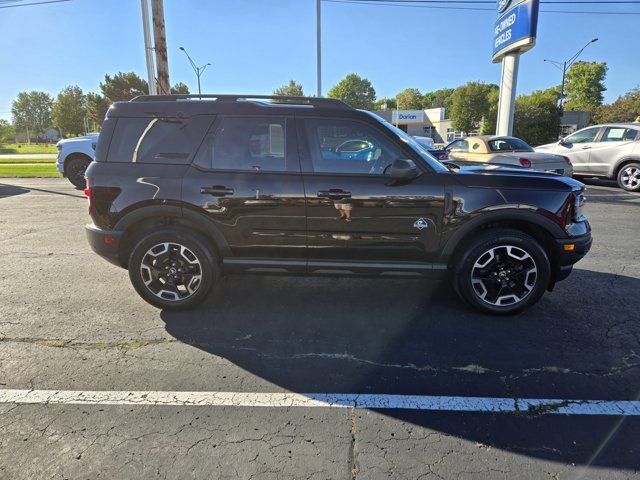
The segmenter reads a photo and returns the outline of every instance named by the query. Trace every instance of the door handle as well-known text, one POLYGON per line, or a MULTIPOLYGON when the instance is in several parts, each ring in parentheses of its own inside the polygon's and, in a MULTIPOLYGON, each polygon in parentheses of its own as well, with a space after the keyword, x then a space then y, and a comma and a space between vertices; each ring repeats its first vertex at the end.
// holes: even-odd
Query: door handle
POLYGON ((590 146, 583 146, 582 149, 585 150, 593 148, 590 146))
POLYGON ((334 200, 338 200, 351 197, 351 192, 346 191, 339 189, 331 189, 327 190, 322 190, 318 191, 317 196, 320 198, 326 198, 334 200))
POLYGON ((202 194, 208 194, 213 196, 220 197, 226 196, 234 194, 234 188, 228 188, 222 185, 213 185, 215 186, 201 187, 200 192, 202 194))

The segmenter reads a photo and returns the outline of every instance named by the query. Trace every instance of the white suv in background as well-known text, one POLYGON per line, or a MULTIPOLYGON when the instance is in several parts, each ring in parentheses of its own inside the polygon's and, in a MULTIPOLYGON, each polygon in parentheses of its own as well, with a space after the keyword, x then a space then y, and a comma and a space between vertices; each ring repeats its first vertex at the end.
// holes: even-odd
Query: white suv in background
POLYGON ((618 123, 592 126, 578 131, 555 143, 539 146, 534 149, 538 152, 548 152, 566 156, 570 159, 574 169, 574 175, 581 176, 596 176, 616 179, 620 187, 628 191, 640 192, 640 123, 618 123))
POLYGON ((72 138, 61 140, 56 144, 58 150, 57 165, 58 170, 63 176, 67 177, 72 184, 78 188, 84 189, 86 181, 84 175, 86 169, 93 160, 95 156, 95 149, 98 137, 98 133, 85 136, 72 138))

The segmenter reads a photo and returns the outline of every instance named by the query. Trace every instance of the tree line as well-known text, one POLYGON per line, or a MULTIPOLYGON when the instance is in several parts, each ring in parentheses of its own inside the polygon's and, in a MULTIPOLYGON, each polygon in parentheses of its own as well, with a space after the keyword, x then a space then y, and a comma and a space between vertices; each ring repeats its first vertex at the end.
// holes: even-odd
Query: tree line
MULTIPOLYGON (((73 85, 65 87, 55 98, 45 92, 38 91, 20 92, 12 105, 12 124, 0 119, 0 141, 5 141, 18 131, 26 133, 28 138, 40 134, 53 125, 65 136, 81 135, 85 130, 85 120, 92 131, 100 128, 110 103, 117 101, 126 101, 148 92, 148 83, 134 72, 119 72, 114 75, 105 74, 104 81, 100 83, 100 93, 92 92, 84 93, 80 87, 73 85)), ((445 108, 454 128, 460 132, 495 133, 499 91, 498 85, 472 81, 456 88, 445 88, 423 93, 417 88, 406 88, 392 98, 378 98, 371 81, 352 72, 330 89, 327 96, 341 100, 356 108, 374 110, 399 108, 403 110, 445 108)), ((640 114, 640 88, 633 89, 610 104, 603 104, 607 68, 606 63, 586 62, 575 62, 567 74, 564 102, 564 110, 585 110, 591 113, 591 123, 634 121, 640 114)), ((560 106, 561 87, 556 86, 516 97, 514 135, 534 145, 554 141, 558 136, 562 111, 560 106)), ((274 90, 274 95, 304 96, 302 85, 290 79, 289 83, 274 90)), ((171 88, 171 93, 189 93, 188 87, 182 81, 171 88)))
MULTIPOLYGON (((567 73, 563 103, 561 101, 562 94, 560 85, 543 90, 537 90, 528 95, 521 95, 516 98, 514 125, 514 135, 534 145, 555 141, 559 135, 563 104, 565 110, 589 111, 592 124, 612 122, 632 122, 640 115, 640 89, 636 88, 621 96, 611 104, 603 104, 603 94, 606 90, 605 83, 607 64, 581 61, 574 64, 567 73)), ((452 128, 467 133, 493 134, 496 130, 499 90, 498 85, 472 81, 456 88, 445 88, 423 93, 417 88, 406 88, 392 98, 377 98, 375 89, 370 80, 353 73, 348 75, 329 90, 327 97, 339 99, 354 107, 369 110, 391 109, 416 110, 444 107, 452 123, 452 128)), ((300 96, 304 94, 301 85, 292 80, 287 84, 275 90, 273 94, 300 96)))
MULTIPOLYGON (((114 75, 105 74, 104 81, 100 83, 100 93, 92 92, 84 93, 80 86, 70 85, 61 90, 55 98, 43 91, 28 91, 20 92, 12 103, 12 125, 5 120, 0 120, 0 141, 4 141, 17 132, 24 132, 29 139, 42 133, 49 127, 57 127, 63 136, 76 136, 85 133, 85 121, 89 130, 96 131, 100 128, 108 108, 112 102, 129 100, 137 96, 148 94, 148 83, 134 72, 119 72, 114 75)), ((189 93, 188 87, 180 81, 170 89, 172 94, 189 93)))

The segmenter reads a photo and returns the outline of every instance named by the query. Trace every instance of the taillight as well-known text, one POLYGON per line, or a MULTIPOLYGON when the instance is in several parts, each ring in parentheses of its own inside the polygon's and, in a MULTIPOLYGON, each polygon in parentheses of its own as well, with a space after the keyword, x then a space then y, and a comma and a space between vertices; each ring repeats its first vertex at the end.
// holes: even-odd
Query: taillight
POLYGON ((530 160, 525 158, 519 158, 519 162, 522 167, 529 168, 533 165, 532 164, 530 160))
POLYGON ((567 165, 571 166, 572 164, 570 160, 567 156, 562 156, 563 159, 567 165))
POLYGON ((86 180, 86 185, 87 185, 83 192, 84 192, 85 197, 86 195, 88 199, 88 212, 90 215, 92 211, 93 195, 93 183, 91 179, 87 177, 86 180))

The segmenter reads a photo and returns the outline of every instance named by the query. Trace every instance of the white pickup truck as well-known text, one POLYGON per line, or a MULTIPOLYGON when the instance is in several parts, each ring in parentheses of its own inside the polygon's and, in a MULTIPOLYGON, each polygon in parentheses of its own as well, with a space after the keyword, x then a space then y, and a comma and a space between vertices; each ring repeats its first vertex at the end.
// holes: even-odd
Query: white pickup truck
POLYGON ((98 133, 85 136, 60 140, 56 145, 58 150, 57 165, 58 171, 70 181, 75 186, 82 189, 85 188, 85 171, 89 164, 94 160, 96 143, 98 138, 98 133))

